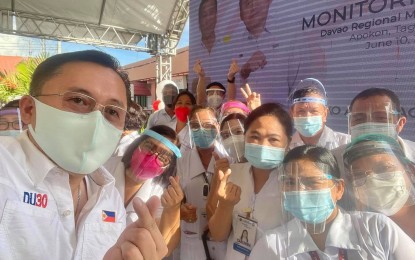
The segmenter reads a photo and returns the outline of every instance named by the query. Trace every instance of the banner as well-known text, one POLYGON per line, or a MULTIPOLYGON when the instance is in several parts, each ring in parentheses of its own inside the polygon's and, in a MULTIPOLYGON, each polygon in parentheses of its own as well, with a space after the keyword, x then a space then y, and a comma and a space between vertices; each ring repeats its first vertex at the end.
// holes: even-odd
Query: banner
MULTIPOLYGON (((415 91, 413 86, 415 82, 415 0, 357 0, 351 1, 317 0, 313 1, 299 0, 245 0, 233 1, 195 0, 190 2, 190 71, 195 62, 200 58, 207 77, 212 81, 218 81, 226 85, 227 74, 231 60, 236 60, 241 70, 236 79, 237 86, 241 86, 247 82, 253 90, 261 93, 263 103, 276 102, 287 104, 287 98, 289 93, 302 78, 313 77, 319 79, 325 86, 328 96, 328 104, 330 111, 328 126, 338 131, 347 132, 347 108, 354 96, 362 90, 373 87, 387 88, 392 90, 400 97, 402 109, 408 121, 401 136, 412 140, 415 132, 415 91)), ((190 81, 194 83, 198 76, 191 70, 190 81)), ((238 100, 242 98, 238 90, 238 100)))

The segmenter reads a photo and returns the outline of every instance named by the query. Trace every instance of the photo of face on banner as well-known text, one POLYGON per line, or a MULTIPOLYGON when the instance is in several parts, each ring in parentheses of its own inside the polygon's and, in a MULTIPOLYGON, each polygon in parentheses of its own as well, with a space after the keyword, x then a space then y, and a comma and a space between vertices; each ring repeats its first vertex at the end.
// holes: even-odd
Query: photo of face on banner
POLYGON ((217 19, 217 0, 202 0, 199 7, 199 28, 202 36, 201 40, 203 44, 208 51, 210 53, 215 43, 216 37, 215 30, 217 19))
POLYGON ((251 36, 255 38, 259 38, 263 31, 267 31, 265 27, 268 15, 269 8, 272 0, 239 0, 240 12, 240 17, 251 36))

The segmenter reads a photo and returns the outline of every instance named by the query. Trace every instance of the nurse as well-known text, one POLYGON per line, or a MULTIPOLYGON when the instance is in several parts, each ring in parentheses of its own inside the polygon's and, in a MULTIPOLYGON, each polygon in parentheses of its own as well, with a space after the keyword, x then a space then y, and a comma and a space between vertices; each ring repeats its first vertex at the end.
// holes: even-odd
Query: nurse
POLYGON ((279 175, 280 184, 283 201, 284 221, 283 225, 268 232, 255 246, 251 254, 252 259, 368 259, 415 259, 415 243, 392 221, 383 215, 369 212, 346 212, 337 205, 337 201, 342 197, 344 189, 344 182, 341 178, 335 157, 326 148, 306 145, 292 149, 286 156, 279 175))
POLYGON ((361 136, 354 140, 346 150, 343 158, 347 171, 346 180, 349 188, 349 192, 354 199, 354 208, 359 210, 383 213, 397 224, 415 241, 415 226, 413 220, 413 216, 415 216, 415 170, 414 166, 405 156, 398 142, 393 138, 383 135, 372 135, 361 136))
POLYGON ((181 208, 181 249, 180 251, 181 259, 206 259, 208 256, 214 259, 224 259, 226 248, 226 243, 209 241, 201 238, 207 228, 207 222, 206 205, 209 192, 214 171, 215 160, 212 153, 216 153, 221 158, 226 157, 226 153, 218 141, 219 137, 219 125, 213 109, 197 106, 193 110, 190 116, 190 126, 192 138, 194 142, 194 147, 190 150, 183 153, 183 157, 178 160, 177 170, 177 174, 180 178, 182 188, 185 194, 185 201, 181 208))
POLYGON ((334 131, 327 126, 326 127, 327 118, 329 111, 327 104, 327 97, 325 89, 323 85, 319 80, 312 78, 307 78, 302 80, 290 95, 289 101, 291 108, 290 112, 293 118, 294 125, 296 132, 293 136, 292 140, 290 144, 290 149, 306 144, 315 145, 327 148, 329 150, 334 149, 341 145, 346 144, 350 142, 350 136, 346 134, 334 131))
POLYGON ((213 241, 228 241, 226 259, 239 260, 248 256, 256 241, 261 238, 265 230, 277 227, 282 223, 282 214, 281 209, 276 202, 280 200, 280 193, 276 187, 278 187, 278 176, 277 167, 282 161, 287 150, 293 129, 291 117, 280 104, 271 103, 262 105, 251 112, 245 121, 244 129, 245 133, 245 157, 248 162, 231 165, 230 169, 219 171, 220 184, 218 191, 219 203, 215 212, 209 221, 209 228, 213 241), (249 246, 241 246, 237 240, 241 235, 235 231, 247 229, 249 241, 252 241, 249 246))
POLYGON ((177 120, 174 125, 170 126, 176 131, 180 142, 180 148, 181 152, 188 150, 190 150, 192 146, 192 142, 190 132, 189 123, 188 125, 189 120, 189 116, 193 108, 196 104, 196 100, 192 93, 186 90, 179 93, 174 102, 175 113, 177 120))
POLYGON ((126 210, 127 225, 136 221, 139 218, 134 210, 132 200, 137 197, 146 202, 153 196, 157 196, 161 201, 161 205, 155 217, 161 232, 168 246, 170 252, 177 246, 179 238, 180 205, 183 198, 183 193, 180 186, 178 177, 173 177, 176 165, 176 159, 181 157, 181 153, 176 145, 178 141, 175 132, 168 126, 158 125, 144 131, 141 136, 130 145, 122 157, 115 157, 110 159, 105 166, 113 175, 115 179, 115 185, 123 198, 124 203, 126 210))

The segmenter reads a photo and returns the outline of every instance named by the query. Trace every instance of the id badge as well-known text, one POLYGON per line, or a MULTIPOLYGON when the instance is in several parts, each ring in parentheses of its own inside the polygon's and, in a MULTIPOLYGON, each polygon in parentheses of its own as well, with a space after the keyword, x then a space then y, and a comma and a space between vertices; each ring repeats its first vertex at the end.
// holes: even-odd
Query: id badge
POLYGON ((249 256, 255 244, 256 234, 258 225, 257 221, 238 214, 234 231, 233 249, 247 256, 249 256))

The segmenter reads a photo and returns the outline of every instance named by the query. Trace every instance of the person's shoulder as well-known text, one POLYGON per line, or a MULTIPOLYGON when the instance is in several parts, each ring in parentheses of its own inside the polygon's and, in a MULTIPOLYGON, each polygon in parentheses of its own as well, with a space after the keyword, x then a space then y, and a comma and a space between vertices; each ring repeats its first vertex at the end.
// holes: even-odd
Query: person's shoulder
POLYGON ((4 161, 10 162, 10 158, 11 159, 15 161, 21 161, 18 159, 21 159, 23 164, 24 157, 25 159, 25 154, 21 144, 15 137, 0 136, 0 158, 5 160, 4 161))
POLYGON ((349 134, 337 131, 334 130, 327 126, 325 126, 325 130, 329 133, 334 136, 337 141, 338 141, 340 145, 348 143, 351 141, 351 136, 349 134))

